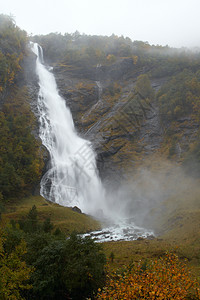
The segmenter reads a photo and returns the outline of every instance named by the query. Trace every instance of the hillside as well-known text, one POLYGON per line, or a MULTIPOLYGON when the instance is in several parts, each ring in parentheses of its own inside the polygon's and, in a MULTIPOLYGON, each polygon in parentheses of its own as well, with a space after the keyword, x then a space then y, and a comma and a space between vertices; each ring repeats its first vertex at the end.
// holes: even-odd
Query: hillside
POLYGON ((1 124, 0 149, 1 154, 0 167, 0 184, 1 188, 0 195, 0 199, 4 201, 10 198, 30 195, 33 191, 36 185, 38 185, 44 164, 43 162, 41 145, 40 141, 35 139, 33 133, 37 125, 36 119, 30 107, 30 97, 29 90, 26 84, 23 66, 24 61, 28 55, 28 51, 27 46, 28 38, 26 33, 16 26, 11 18, 4 15, 0 15, 0 70, 1 74, 0 87, 0 112, 1 116, 0 120, 1 124))
POLYGON ((3 214, 2 218, 2 222, 5 223, 9 222, 12 220, 16 221, 26 218, 29 212, 34 205, 36 206, 38 213, 38 219, 40 223, 44 222, 48 217, 54 225, 54 229, 59 228, 67 237, 74 232, 85 233, 93 230, 97 230, 102 227, 99 222, 95 220, 90 216, 77 212, 76 209, 61 206, 57 204, 47 201, 41 196, 30 196, 32 197, 21 198, 23 199, 13 201, 9 201, 6 205, 6 213, 3 214))
MULTIPOLYGON (((19 299, 55 299, 57 294, 63 299, 81 299, 86 296, 94 298, 94 293, 105 284, 105 254, 110 264, 108 273, 119 268, 124 272, 124 264, 131 268, 134 264, 142 263, 142 271, 153 261, 160 261, 169 251, 177 254, 181 261, 185 260, 195 278, 200 279, 199 249, 200 245, 200 200, 200 141, 199 137, 200 103, 200 53, 189 50, 151 45, 146 42, 136 41, 120 36, 94 36, 82 35, 77 32, 63 35, 55 33, 29 37, 26 32, 19 28, 11 17, 0 15, 0 182, 0 247, 1 267, 0 294, 7 300, 13 292, 19 299), (103 252, 100 245, 89 238, 83 239, 72 232, 82 233, 97 230, 103 225, 92 217, 80 212, 79 208, 64 207, 48 201, 39 195, 40 180, 49 167, 50 157, 47 149, 43 146, 39 137, 39 111, 37 103, 39 86, 35 68, 36 57, 30 49, 30 40, 39 43, 44 49, 44 63, 48 65, 55 76, 59 92, 71 110, 78 136, 91 141, 96 154, 98 171, 106 191, 107 200, 111 202, 110 211, 124 211, 128 220, 134 219, 136 225, 153 230, 155 235, 147 239, 140 238, 130 242, 109 242, 103 244, 103 252), (19 286, 14 284, 19 280, 19 286)), ((101 209, 98 216, 103 216, 101 209)))

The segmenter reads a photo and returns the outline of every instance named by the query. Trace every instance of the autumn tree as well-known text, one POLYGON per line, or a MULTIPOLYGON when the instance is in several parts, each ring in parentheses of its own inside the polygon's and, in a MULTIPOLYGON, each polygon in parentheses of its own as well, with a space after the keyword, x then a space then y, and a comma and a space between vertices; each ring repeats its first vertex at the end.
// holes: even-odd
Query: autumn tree
POLYGON ((24 290, 31 289, 31 285, 27 283, 30 278, 30 274, 33 272, 33 268, 27 266, 24 260, 24 255, 26 254, 27 250, 25 241, 22 240, 11 252, 7 252, 4 247, 7 237, 6 235, 1 232, 0 235, 0 298, 7 300, 23 299, 20 293, 24 290))
POLYGON ((177 256, 172 254, 167 254, 165 257, 155 260, 147 262, 148 261, 137 263, 127 268, 120 273, 114 272, 108 273, 107 278, 107 285, 101 290, 100 288, 96 299, 158 299, 162 300, 169 299, 174 299, 176 300, 185 299, 190 296, 193 295, 191 299, 199 299, 200 293, 199 285, 191 279, 189 273, 184 264, 180 262, 177 256))
POLYGON ((36 121, 30 107, 28 89, 24 86, 19 86, 17 80, 22 74, 23 70, 22 66, 22 62, 27 53, 27 36, 26 32, 17 27, 12 17, 0 14, 0 95, 1 101, 0 124, 0 151, 1 155, 0 160, 0 199, 5 200, 9 198, 23 196, 32 192, 34 187, 39 181, 43 166, 42 155, 39 142, 35 138, 32 133, 36 124, 36 121))
POLYGON ((138 76, 135 87, 136 93, 138 93, 140 97, 150 101, 151 100, 154 98, 154 93, 153 89, 151 85, 151 83, 147 74, 143 74, 139 76, 138 76))
POLYGON ((199 118, 200 98, 199 94, 200 90, 200 79, 199 72, 196 73, 186 69, 182 72, 171 78, 160 90, 157 95, 162 120, 167 121, 175 120, 178 118, 186 116, 189 114, 194 113, 197 122, 199 118))
POLYGON ((2 92, 6 87, 12 85, 18 73, 21 68, 21 64, 24 54, 25 56, 26 50, 27 36, 26 32, 17 27, 12 17, 6 15, 0 14, 0 92, 2 92))
POLYGON ((4 199, 12 197, 17 197, 25 195, 29 193, 33 190, 33 186, 38 183, 41 175, 43 166, 42 153, 40 147, 40 143, 33 137, 32 131, 35 125, 35 119, 28 103, 27 102, 28 94, 26 88, 20 88, 22 89, 15 88, 10 94, 10 96, 5 104, 4 104, 0 113, 0 150, 1 154, 0 163, 0 180, 1 192, 4 199))

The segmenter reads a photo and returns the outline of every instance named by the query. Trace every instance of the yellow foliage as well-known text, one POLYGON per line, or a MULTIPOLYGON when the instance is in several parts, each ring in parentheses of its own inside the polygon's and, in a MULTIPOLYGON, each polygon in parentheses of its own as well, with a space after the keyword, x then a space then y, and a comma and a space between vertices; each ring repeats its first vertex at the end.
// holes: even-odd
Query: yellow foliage
POLYGON ((132 57, 134 65, 135 64, 137 64, 138 58, 138 56, 134 55, 132 57))
POLYGON ((31 285, 27 284, 27 280, 29 280, 31 272, 33 272, 33 268, 27 267, 25 261, 23 261, 23 257, 26 252, 26 245, 25 241, 21 241, 21 243, 15 247, 15 249, 10 253, 6 253, 3 246, 6 239, 1 232, 0 243, 0 299, 11 300, 19 299, 23 299, 20 294, 20 291, 24 289, 29 289, 33 287, 31 285))
POLYGON ((116 56, 112 54, 109 54, 106 58, 109 63, 114 63, 116 60, 116 56))
POLYGON ((107 284, 101 291, 100 289, 96 299, 158 299, 162 300, 169 299, 174 299, 179 300, 184 299, 192 293, 196 295, 196 299, 200 299, 199 287, 197 283, 190 278, 190 274, 186 269, 185 265, 181 263, 176 255, 168 254, 163 258, 148 262, 141 262, 131 268, 125 270, 122 274, 118 274, 115 272, 107 275, 107 284))

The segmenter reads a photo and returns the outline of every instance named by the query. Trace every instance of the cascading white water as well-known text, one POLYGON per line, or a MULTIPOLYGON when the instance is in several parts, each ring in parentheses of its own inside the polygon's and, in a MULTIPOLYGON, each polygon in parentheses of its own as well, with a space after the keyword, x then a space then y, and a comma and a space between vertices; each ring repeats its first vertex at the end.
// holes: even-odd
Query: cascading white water
POLYGON ((98 89, 98 101, 101 101, 102 90, 102 86, 100 81, 96 81, 96 82, 98 89))
MULTIPOLYGON (((92 237, 97 236, 99 241, 118 240, 132 240, 136 239, 140 236, 147 237, 153 234, 153 232, 136 226, 132 220, 122 220, 125 216, 123 213, 125 205, 121 198, 117 200, 116 195, 111 197, 105 197, 105 192, 98 174, 96 165, 95 154, 89 141, 79 137, 76 132, 70 110, 66 105, 65 100, 59 95, 55 79, 53 75, 49 70, 50 68, 43 63, 43 52, 41 47, 36 43, 31 43, 32 51, 37 55, 36 66, 36 70, 39 80, 39 84, 40 88, 38 98, 38 107, 40 126, 40 137, 44 146, 48 149, 50 157, 50 163, 49 168, 41 180, 41 187, 40 194, 50 201, 66 206, 78 206, 84 212, 98 216, 102 215, 110 221, 110 226, 101 232, 92 233, 92 237)), ((101 96, 101 89, 99 91, 99 101, 101 96)), ((99 82, 97 82, 98 88, 100 89, 99 82)))
POLYGON ((96 166, 95 154, 89 141, 85 140, 77 135, 74 125, 70 110, 66 105, 65 100, 59 95, 55 79, 53 75, 43 63, 43 59, 42 48, 36 43, 32 43, 32 51, 37 55, 36 66, 36 71, 39 78, 39 85, 40 87, 38 99, 38 104, 40 127, 40 137, 43 143, 48 150, 50 155, 50 164, 49 169, 43 177, 41 181, 41 195, 47 199, 65 206, 79 206, 83 212, 94 214, 100 209, 104 210, 104 189, 100 180, 96 166))

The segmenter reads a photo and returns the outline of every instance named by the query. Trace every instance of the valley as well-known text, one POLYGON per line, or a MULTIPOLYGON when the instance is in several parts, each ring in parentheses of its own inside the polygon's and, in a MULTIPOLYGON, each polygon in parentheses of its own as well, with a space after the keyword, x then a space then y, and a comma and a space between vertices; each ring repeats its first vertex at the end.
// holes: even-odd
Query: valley
MULTIPOLYGON (((199 138, 200 102, 200 53, 184 48, 179 49, 161 46, 117 36, 97 36, 53 33, 48 35, 29 36, 17 26, 9 16, 0 15, 0 120, 1 124, 0 151, 0 176, 1 250, 2 274, 12 274, 14 265, 8 263, 16 257, 16 270, 23 273, 26 282, 23 288, 15 288, 9 293, 15 293, 19 299, 48 299, 55 299, 57 290, 61 299, 87 299, 84 297, 103 297, 96 294, 104 291, 105 261, 109 263, 107 276, 115 276, 113 272, 123 273, 123 268, 134 268, 139 265, 139 274, 151 270, 150 266, 161 262, 167 256, 176 255, 181 263, 185 263, 197 285, 200 277, 200 142, 199 138), (36 74, 36 60, 41 54, 44 50, 44 61, 40 58, 36 74), (33 54, 30 42, 40 45, 33 54), (93 169, 87 166, 92 161, 93 169), (84 144, 87 151, 84 157, 84 144)), ((199 299, 198 288, 190 296, 186 299, 199 299)), ((10 276, 6 282, 15 282, 15 277, 10 276)), ((175 283, 175 289, 180 283, 175 283)))

